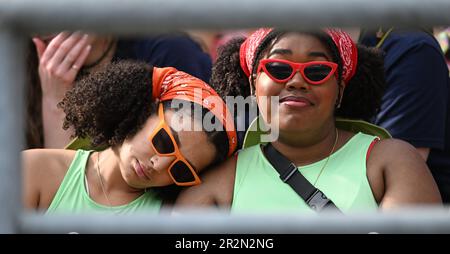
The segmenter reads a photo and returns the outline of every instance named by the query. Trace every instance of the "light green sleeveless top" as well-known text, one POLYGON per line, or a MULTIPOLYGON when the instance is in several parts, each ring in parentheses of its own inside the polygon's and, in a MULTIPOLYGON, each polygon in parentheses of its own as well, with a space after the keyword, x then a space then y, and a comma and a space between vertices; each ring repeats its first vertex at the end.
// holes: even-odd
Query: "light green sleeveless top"
POLYGON ((85 173, 87 162, 92 151, 78 150, 50 206, 46 212, 47 214, 56 213, 106 213, 123 214, 137 212, 149 212, 158 213, 161 206, 161 200, 157 198, 154 192, 148 190, 142 195, 133 201, 125 205, 109 207, 97 203, 90 198, 86 190, 85 183, 85 173))
MULTIPOLYGON (((315 213, 289 185, 281 181, 278 173, 266 159, 259 144, 240 151, 238 156, 232 205, 232 211, 259 212, 299 212, 315 213)), ((345 212, 359 210, 376 210, 378 206, 370 187, 366 174, 366 156, 368 148, 375 137, 359 133, 353 137, 342 147, 331 155, 329 160, 318 180, 315 187, 321 190, 326 196, 330 198, 341 211, 345 212)), ((326 161, 326 158, 315 163, 297 168, 309 182, 314 183, 319 175, 320 170, 326 161)))

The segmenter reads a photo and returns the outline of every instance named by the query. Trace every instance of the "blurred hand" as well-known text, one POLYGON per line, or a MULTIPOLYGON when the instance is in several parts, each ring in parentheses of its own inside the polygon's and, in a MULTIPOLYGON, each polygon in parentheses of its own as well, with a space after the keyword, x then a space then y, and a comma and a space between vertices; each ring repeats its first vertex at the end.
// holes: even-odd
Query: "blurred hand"
POLYGON ((41 38, 35 37, 33 39, 39 59, 39 73, 41 84, 43 99, 50 101, 56 106, 57 103, 62 100, 66 92, 72 88, 75 79, 80 69, 84 63, 91 50, 91 46, 89 43, 88 35, 80 32, 75 32, 71 34, 67 32, 61 32, 50 41, 47 45, 41 38))

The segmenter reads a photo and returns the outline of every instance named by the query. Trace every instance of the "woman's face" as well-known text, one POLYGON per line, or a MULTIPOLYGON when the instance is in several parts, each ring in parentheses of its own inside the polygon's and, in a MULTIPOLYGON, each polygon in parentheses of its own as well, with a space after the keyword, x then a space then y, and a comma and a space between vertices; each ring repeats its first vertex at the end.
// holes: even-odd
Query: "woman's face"
MULTIPOLYGON (((176 156, 159 156, 153 148, 150 142, 150 136, 158 125, 160 121, 157 114, 153 114, 146 122, 143 128, 134 136, 124 141, 119 151, 119 165, 122 176, 129 186, 136 188, 145 188, 155 186, 166 186, 174 183, 170 177, 168 171, 169 166, 176 160, 176 156)), ((198 173, 211 164, 216 154, 215 146, 207 140, 207 134, 203 131, 184 131, 191 128, 191 121, 184 121, 183 131, 174 132, 172 123, 177 123, 176 129, 181 129, 179 124, 183 124, 183 120, 177 119, 181 116, 170 110, 164 112, 166 124, 171 127, 172 134, 177 137, 177 144, 181 153, 194 169, 198 173)))
MULTIPOLYGON (((269 123, 277 119, 271 119, 271 108, 270 103, 265 107, 263 102, 262 97, 279 96, 279 114, 273 114, 278 117, 280 131, 314 130, 321 126, 328 121, 332 120, 335 106, 338 99, 338 88, 336 76, 333 74, 328 80, 321 84, 315 85, 308 83, 298 70, 291 79, 284 83, 277 82, 270 78, 262 69, 256 76, 255 83, 256 94, 259 108, 265 121, 269 123)), ((263 57, 263 59, 280 59, 298 63, 305 63, 313 61, 327 61, 332 62, 332 57, 330 52, 326 46, 318 39, 311 35, 296 33, 289 33, 284 35, 270 47, 263 57)))

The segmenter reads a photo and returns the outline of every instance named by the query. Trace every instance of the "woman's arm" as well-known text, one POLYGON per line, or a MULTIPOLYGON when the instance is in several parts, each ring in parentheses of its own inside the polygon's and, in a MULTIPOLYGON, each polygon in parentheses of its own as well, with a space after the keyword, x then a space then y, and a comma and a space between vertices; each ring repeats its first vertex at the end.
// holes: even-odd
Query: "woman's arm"
POLYGON ((442 203, 439 191, 433 178, 428 168, 423 159, 413 146, 403 141, 394 139, 379 141, 374 147, 367 163, 367 174, 373 192, 382 209, 386 209, 404 206, 430 205, 442 203))
POLYGON ((188 188, 181 192, 176 201, 175 207, 185 207, 189 208, 208 207, 215 206, 221 208, 229 209, 232 202, 236 167, 237 157, 233 156, 223 163, 216 167, 210 169, 201 177, 202 183, 199 185, 188 188))
POLYGON ((23 178, 22 187, 22 199, 24 208, 28 210, 46 210, 50 205, 66 173, 75 154, 75 151, 58 149, 33 149, 21 152, 23 178))
POLYGON ((38 159, 37 150, 27 150, 22 152, 21 156, 22 162, 22 175, 23 179, 22 184, 22 199, 24 208, 28 210, 35 210, 39 207, 40 195, 40 170, 34 166, 38 159))

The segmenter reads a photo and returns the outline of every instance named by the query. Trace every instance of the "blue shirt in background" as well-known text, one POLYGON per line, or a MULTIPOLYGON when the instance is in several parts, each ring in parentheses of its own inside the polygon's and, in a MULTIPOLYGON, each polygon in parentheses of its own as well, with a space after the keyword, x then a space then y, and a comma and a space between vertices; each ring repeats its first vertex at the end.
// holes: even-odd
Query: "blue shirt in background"
MULTIPOLYGON (((374 119, 374 123, 387 129, 394 137, 407 141, 416 147, 431 148, 427 163, 433 174, 445 201, 450 203, 450 86, 448 69, 442 52, 438 43, 430 34, 420 31, 406 31, 394 30, 386 38, 380 48, 385 52, 384 64, 387 86, 382 102, 380 111, 374 119)), ((374 33, 362 36, 360 41, 363 45, 374 47, 379 42, 374 33)))
POLYGON ((210 56, 202 50, 200 46, 195 41, 185 34, 165 34, 150 37, 127 39, 123 38, 119 39, 115 57, 115 59, 125 59, 142 60, 156 67, 174 67, 179 70, 190 74, 208 83, 211 75, 212 67, 212 61, 210 56))

